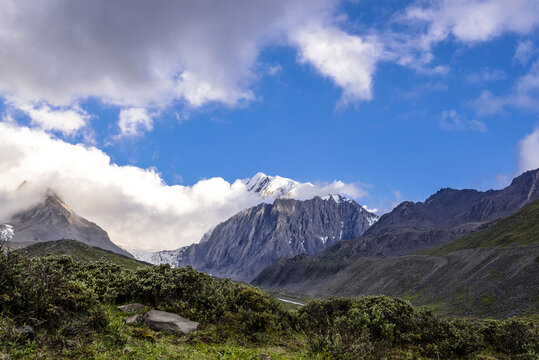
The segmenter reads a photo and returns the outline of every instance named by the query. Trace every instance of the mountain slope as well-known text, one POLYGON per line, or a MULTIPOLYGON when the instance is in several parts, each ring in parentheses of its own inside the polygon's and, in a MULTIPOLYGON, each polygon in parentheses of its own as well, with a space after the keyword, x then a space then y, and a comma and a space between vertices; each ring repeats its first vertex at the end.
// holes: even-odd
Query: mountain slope
POLYGON ((161 252, 156 254, 160 259, 178 266, 192 265, 199 270, 221 277, 230 277, 236 280, 250 281, 266 266, 284 256, 292 256, 303 253, 316 254, 325 248, 342 240, 356 237, 360 235, 377 220, 377 216, 368 212, 355 202, 339 195, 322 198, 318 197, 304 201, 289 199, 278 199, 272 204, 263 203, 252 208, 242 211, 231 218, 215 227, 206 241, 173 251, 161 252))
POLYGON ((360 238, 339 243, 314 256, 297 256, 291 259, 281 259, 264 270, 252 281, 254 285, 313 295, 337 295, 384 294, 398 296, 414 295, 418 304, 431 303, 443 303, 453 314, 480 310, 490 314, 509 315, 518 308, 537 308, 537 301, 539 270, 539 234, 537 230, 539 207, 536 202, 529 203, 538 197, 537 185, 537 170, 526 173, 515 179, 508 188, 498 191, 478 192, 471 190, 443 190, 429 198, 425 203, 402 203, 392 213, 385 215, 360 238), (442 257, 419 255, 403 255, 439 242, 440 237, 450 241, 452 237, 476 229, 483 223, 477 220, 488 220, 524 204, 528 204, 519 212, 494 224, 486 225, 476 232, 432 251, 442 257), (496 301, 488 306, 479 306, 482 299, 486 302, 496 301), (511 245, 503 248, 497 245, 511 245))
POLYGON ((416 305, 431 305, 440 313, 464 316, 491 316, 501 318, 517 315, 536 313, 539 306, 537 295, 539 291, 537 280, 539 276, 539 244, 533 244, 526 246, 512 246, 505 248, 498 247, 460 250, 441 257, 421 255, 409 255, 385 258, 365 257, 327 262, 319 262, 316 257, 301 256, 291 259, 282 259, 265 269, 252 283, 253 285, 313 296, 331 296, 387 295, 407 298, 416 305))
POLYGON ((40 242, 17 250, 15 251, 24 256, 33 257, 38 257, 50 255, 68 255, 72 257, 77 261, 93 262, 96 261, 108 261, 126 268, 132 269, 136 269, 150 264, 139 261, 113 252, 90 246, 79 241, 62 239, 63 240, 40 242))
POLYGON ((516 213, 508 217, 486 225, 480 228, 481 230, 462 237, 445 245, 427 250, 421 254, 439 256, 445 255, 458 250, 476 248, 484 248, 498 246, 507 246, 517 244, 522 245, 526 245, 539 242, 539 199, 526 205, 516 213))
POLYGON ((52 241, 62 239, 73 239, 105 250, 109 250, 125 256, 132 257, 132 255, 119 247, 112 242, 105 231, 96 224, 81 217, 75 213, 52 191, 48 191, 46 195, 45 201, 29 209, 14 215, 8 224, 13 227, 13 233, 9 241, 13 243, 27 243, 48 241, 52 241))

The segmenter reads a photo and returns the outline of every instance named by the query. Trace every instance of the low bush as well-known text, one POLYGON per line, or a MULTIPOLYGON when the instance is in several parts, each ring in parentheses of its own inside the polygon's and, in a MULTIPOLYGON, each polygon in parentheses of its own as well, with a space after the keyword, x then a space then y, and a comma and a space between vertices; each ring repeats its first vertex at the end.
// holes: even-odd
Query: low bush
POLYGON ((427 310, 416 310, 408 301, 381 296, 365 296, 356 298, 335 298, 312 301, 300 309, 298 319, 300 327, 305 333, 313 352, 323 352, 328 358, 345 359, 379 359, 384 357, 391 358, 392 351, 396 349, 410 349, 428 358, 443 359, 466 358, 480 351, 487 350, 531 359, 538 354, 538 333, 531 325, 515 319, 503 321, 483 321, 467 319, 440 319, 427 310))

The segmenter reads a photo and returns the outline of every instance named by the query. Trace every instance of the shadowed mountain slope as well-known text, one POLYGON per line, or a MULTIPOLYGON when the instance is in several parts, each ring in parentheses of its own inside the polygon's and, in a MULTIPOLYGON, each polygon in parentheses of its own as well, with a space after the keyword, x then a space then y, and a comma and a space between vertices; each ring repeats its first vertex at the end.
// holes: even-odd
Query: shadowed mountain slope
POLYGON ((20 243, 31 244, 36 242, 51 241, 63 239, 73 239, 95 247, 114 252, 125 256, 132 257, 128 252, 122 249, 113 243, 106 232, 96 224, 85 219, 76 214, 64 203, 60 197, 53 192, 49 190, 46 195, 45 201, 29 209, 14 215, 8 223, 12 229, 12 233, 8 241, 15 244, 20 243))

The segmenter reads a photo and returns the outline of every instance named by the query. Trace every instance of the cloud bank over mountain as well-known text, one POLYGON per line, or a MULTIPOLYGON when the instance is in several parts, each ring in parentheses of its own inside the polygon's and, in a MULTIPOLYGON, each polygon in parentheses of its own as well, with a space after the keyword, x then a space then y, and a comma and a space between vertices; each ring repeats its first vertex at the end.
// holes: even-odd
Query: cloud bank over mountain
MULTIPOLYGON (((155 169, 144 169, 133 166, 119 166, 113 163, 108 155, 96 148, 70 144, 54 138, 42 131, 0 122, 0 182, 2 186, 0 194, 0 222, 5 222, 16 212, 24 209, 41 200, 45 190, 49 187, 58 192, 73 210, 107 230, 112 240, 122 247, 152 250, 173 249, 199 241, 207 230, 241 210, 272 199, 265 199, 248 190, 244 180, 238 179, 231 183, 221 178, 204 179, 191 186, 167 185, 155 169)), ((331 193, 339 193, 356 198, 367 193, 356 185, 335 181, 311 186, 301 186, 297 198, 304 198, 331 193)))

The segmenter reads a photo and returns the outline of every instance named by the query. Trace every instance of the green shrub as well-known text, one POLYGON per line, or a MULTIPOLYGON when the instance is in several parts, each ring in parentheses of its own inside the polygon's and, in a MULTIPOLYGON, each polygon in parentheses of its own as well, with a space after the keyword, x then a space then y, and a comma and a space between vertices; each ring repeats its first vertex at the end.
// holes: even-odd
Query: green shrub
POLYGON ((335 298, 312 301, 300 309, 298 319, 300 327, 305 333, 312 351, 325 353, 329 358, 344 359, 362 358, 367 359, 377 359, 390 356, 391 350, 408 348, 429 358, 440 359, 466 358, 483 350, 488 349, 511 355, 533 356, 539 352, 537 331, 520 321, 515 320, 499 321, 482 321, 467 319, 442 319, 433 315, 431 311, 414 309, 407 301, 381 296, 367 296, 352 299, 346 298, 335 298))

